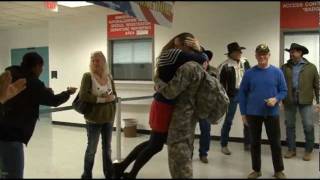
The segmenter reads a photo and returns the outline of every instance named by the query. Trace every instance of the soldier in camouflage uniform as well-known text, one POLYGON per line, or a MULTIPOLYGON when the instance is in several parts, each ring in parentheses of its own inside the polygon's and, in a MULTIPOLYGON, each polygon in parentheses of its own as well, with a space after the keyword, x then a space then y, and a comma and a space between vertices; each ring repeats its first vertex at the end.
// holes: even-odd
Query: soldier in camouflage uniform
POLYGON ((199 87, 201 83, 201 80, 204 76, 205 71, 198 63, 194 62, 188 62, 183 65, 177 70, 175 75, 171 81, 167 84, 163 83, 160 79, 155 79, 156 84, 159 88, 158 91, 164 96, 169 99, 176 99, 175 109, 172 116, 168 132, 167 143, 168 149, 169 167, 172 178, 192 178, 193 176, 192 161, 191 157, 193 149, 193 142, 195 129, 198 118, 195 117, 195 108, 196 94, 199 87))
POLYGON ((201 65, 195 62, 187 62, 177 70, 172 80, 168 82, 168 84, 162 82, 159 78, 155 78, 155 82, 159 92, 165 97, 169 99, 176 99, 175 107, 169 127, 167 141, 170 173, 173 178, 193 178, 192 162, 192 158, 194 134, 197 121, 201 118, 206 118, 212 124, 217 124, 218 121, 226 111, 229 101, 229 100, 222 86, 216 78, 212 77, 205 71, 201 65))

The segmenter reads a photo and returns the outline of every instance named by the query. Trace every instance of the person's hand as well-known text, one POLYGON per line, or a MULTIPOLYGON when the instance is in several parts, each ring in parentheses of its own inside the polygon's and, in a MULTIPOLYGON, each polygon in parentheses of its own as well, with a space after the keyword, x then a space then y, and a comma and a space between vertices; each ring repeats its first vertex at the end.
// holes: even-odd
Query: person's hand
POLYGON ((77 89, 78 88, 72 87, 68 87, 67 90, 71 95, 75 93, 77 89))
POLYGON ((316 104, 318 105, 315 105, 315 110, 316 112, 320 112, 320 104, 316 104))
POLYGON ((274 96, 273 98, 268 98, 270 99, 265 100, 268 106, 273 107, 275 106, 278 101, 277 100, 274 96))
POLYGON ((12 79, 11 73, 8 70, 0 75, 0 102, 3 103, 12 98, 18 94, 26 88, 26 79, 20 79, 16 81, 13 83, 11 83, 12 79))
POLYGON ((282 102, 280 100, 279 106, 281 111, 284 111, 284 106, 282 102))
POLYGON ((199 52, 201 52, 201 47, 199 41, 195 38, 187 37, 185 41, 184 42, 185 45, 190 47, 195 50, 199 52))
POLYGON ((158 92, 158 91, 160 87, 159 86, 155 84, 154 86, 154 90, 158 92))
POLYGON ((54 93, 54 92, 52 88, 47 87, 46 89, 52 93, 53 95, 54 93))
POLYGON ((109 95, 106 93, 105 93, 100 96, 104 98, 105 98, 109 95))
POLYGON ((244 124, 244 125, 249 126, 247 119, 245 115, 242 115, 242 120, 244 124))
POLYGON ((105 99, 106 97, 106 102, 110 102, 114 101, 116 97, 114 96, 116 95, 112 94, 110 95, 106 95, 105 99))

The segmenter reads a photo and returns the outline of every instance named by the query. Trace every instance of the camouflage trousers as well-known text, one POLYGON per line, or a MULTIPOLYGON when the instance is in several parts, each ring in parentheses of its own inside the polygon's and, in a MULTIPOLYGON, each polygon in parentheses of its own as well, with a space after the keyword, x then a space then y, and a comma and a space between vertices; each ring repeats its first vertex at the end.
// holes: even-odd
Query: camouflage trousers
POLYGON ((168 144, 167 148, 168 150, 169 167, 171 176, 173 178, 182 178, 184 179, 189 178, 193 178, 192 156, 193 150, 193 139, 186 139, 186 140, 178 142, 172 144, 168 144))

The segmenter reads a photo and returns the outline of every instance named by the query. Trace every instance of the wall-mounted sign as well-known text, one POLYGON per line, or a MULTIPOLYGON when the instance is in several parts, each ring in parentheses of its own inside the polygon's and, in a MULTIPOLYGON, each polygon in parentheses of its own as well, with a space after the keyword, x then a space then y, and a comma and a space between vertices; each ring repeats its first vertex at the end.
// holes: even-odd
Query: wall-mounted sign
POLYGON ((320 27, 320 1, 282 1, 281 3, 280 16, 280 27, 282 28, 297 29, 316 28, 320 27))
POLYGON ((112 15, 108 15, 107 18, 107 34, 109 39, 116 38, 131 37, 148 36, 153 37, 154 33, 154 24, 150 22, 140 20, 126 14, 116 14, 112 15))
POLYGON ((170 27, 172 26, 173 18, 173 9, 174 1, 153 1, 155 2, 149 1, 87 1, 94 4, 102 6, 116 10, 137 18, 140 20, 151 22, 151 23, 165 26, 170 27))

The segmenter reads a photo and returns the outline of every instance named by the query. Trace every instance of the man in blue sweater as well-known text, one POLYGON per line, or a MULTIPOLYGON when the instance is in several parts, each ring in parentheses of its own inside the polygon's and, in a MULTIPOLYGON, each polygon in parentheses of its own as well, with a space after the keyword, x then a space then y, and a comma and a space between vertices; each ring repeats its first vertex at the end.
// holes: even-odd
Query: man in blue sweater
POLYGON ((261 140, 262 124, 265 124, 266 131, 271 147, 273 164, 275 173, 273 177, 280 178, 285 178, 285 174, 283 172, 284 168, 281 149, 280 134, 279 111, 279 102, 285 98, 287 94, 287 88, 284 76, 282 72, 279 68, 268 64, 268 61, 270 57, 270 51, 267 45, 261 44, 256 47, 256 57, 258 64, 246 72, 241 83, 239 93, 240 107, 243 123, 249 127, 251 137, 251 155, 253 172, 249 174, 248 178, 253 179, 258 178, 261 174, 261 140))

